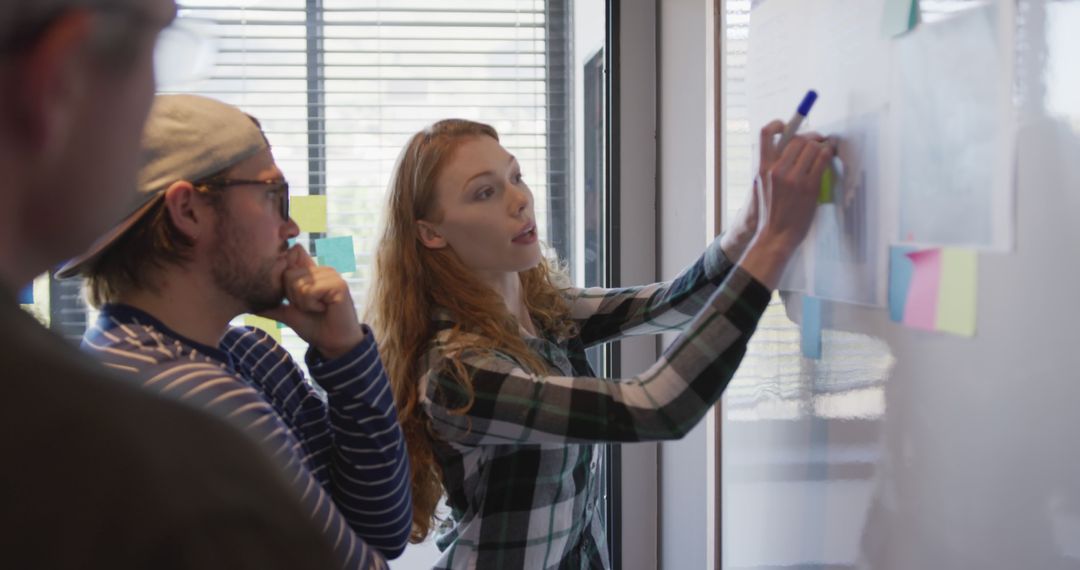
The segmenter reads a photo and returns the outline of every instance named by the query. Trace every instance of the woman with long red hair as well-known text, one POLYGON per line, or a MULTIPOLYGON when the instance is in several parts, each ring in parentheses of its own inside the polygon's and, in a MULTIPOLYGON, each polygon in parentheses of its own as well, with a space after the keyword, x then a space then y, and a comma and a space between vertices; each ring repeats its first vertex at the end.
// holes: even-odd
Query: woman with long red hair
POLYGON ((808 231, 814 213, 820 177, 832 157, 832 147, 816 135, 797 136, 780 152, 773 141, 784 125, 777 120, 763 129, 760 182, 736 229, 713 241, 698 261, 670 282, 625 289, 573 288, 540 250, 531 194, 515 158, 501 146, 494 128, 468 120, 443 120, 416 134, 403 149, 392 179, 384 231, 379 243, 369 313, 394 390, 410 453, 414 502, 413 541, 423 540, 436 525, 435 510, 445 491, 451 513, 439 526, 438 544, 443 554, 436 568, 608 568, 597 461, 602 443, 676 439, 685 435, 720 397, 736 367, 789 257, 808 231), (684 331, 653 366, 630 379, 596 378, 585 357, 586 347, 628 336, 669 330, 684 331))

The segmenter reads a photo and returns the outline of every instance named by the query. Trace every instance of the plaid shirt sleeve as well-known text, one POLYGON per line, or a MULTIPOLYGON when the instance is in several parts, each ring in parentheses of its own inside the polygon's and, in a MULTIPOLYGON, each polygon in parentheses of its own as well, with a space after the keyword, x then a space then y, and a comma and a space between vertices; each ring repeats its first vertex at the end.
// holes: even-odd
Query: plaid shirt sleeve
MULTIPOLYGON (((463 352, 462 359, 473 385, 474 401, 465 413, 454 411, 467 407, 469 397, 450 375, 452 368, 437 339, 423 384, 424 403, 436 433, 448 442, 469 445, 524 443, 574 443, 671 439, 683 437, 719 398, 745 353, 746 345, 768 303, 771 292, 740 268, 724 268, 726 277, 687 324, 685 330, 656 363, 642 374, 626 379, 599 379, 591 377, 540 376, 528 373, 507 357, 474 351, 463 352)), ((595 329, 625 331, 624 320, 644 325, 650 312, 643 307, 634 310, 596 311, 590 318, 595 329)), ((706 264, 702 260, 672 284, 682 288, 680 280, 707 281, 706 264)), ((661 299, 675 296, 660 285, 648 299, 661 299)), ((646 300, 644 307, 655 306, 653 300, 646 300)), ((683 306, 687 303, 669 302, 673 306, 683 306)), ((623 299, 622 306, 634 303, 623 299)))
POLYGON ((718 237, 706 249, 696 262, 684 270, 673 281, 637 287, 609 289, 602 288, 566 289, 564 294, 571 307, 571 316, 579 326, 581 339, 586 347, 628 336, 655 334, 666 331, 683 329, 700 311, 716 289, 731 272, 735 265, 723 254, 718 237))

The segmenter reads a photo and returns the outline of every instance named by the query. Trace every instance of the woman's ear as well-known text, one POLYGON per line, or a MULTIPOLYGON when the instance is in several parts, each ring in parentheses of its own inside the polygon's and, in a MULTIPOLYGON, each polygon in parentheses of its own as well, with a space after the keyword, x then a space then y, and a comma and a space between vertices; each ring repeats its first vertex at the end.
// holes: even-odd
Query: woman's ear
POLYGON ((178 230, 192 240, 197 242, 201 234, 205 235, 211 223, 209 210, 213 207, 201 199, 198 192, 190 182, 184 181, 174 182, 165 192, 164 197, 165 208, 172 223, 178 230))
POLYGON ((430 249, 440 249, 444 248, 448 245, 444 237, 440 234, 435 226, 429 222, 420 219, 417 223, 417 230, 418 238, 422 245, 430 249))

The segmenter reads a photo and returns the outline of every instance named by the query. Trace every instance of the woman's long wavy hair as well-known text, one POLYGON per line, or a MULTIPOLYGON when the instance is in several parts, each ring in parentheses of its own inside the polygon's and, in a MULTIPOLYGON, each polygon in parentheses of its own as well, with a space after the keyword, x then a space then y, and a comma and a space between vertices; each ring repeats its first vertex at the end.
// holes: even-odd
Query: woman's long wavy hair
MULTIPOLYGON (((434 455, 428 418, 420 403, 419 385, 423 372, 422 365, 435 333, 432 316, 437 307, 449 311, 456 322, 449 343, 452 359, 456 357, 450 374, 470 395, 467 405, 457 411, 464 414, 472 404, 472 383, 459 359, 463 349, 497 351, 516 359, 525 369, 543 373, 547 365, 523 343, 518 322, 498 294, 475 277, 450 247, 432 250, 420 244, 417 220, 438 222, 441 216, 436 199, 436 180, 461 143, 473 138, 486 136, 498 140, 497 132, 486 124, 450 118, 434 124, 413 136, 400 154, 391 182, 383 232, 377 247, 375 272, 369 298, 367 319, 372 323, 393 390, 410 457, 413 503, 412 542, 423 541, 434 527, 436 507, 444 492, 441 471, 434 455)), ((545 334, 563 338, 573 333, 569 310, 552 279, 558 275, 553 264, 544 259, 537 267, 520 272, 524 300, 530 316, 545 334)))

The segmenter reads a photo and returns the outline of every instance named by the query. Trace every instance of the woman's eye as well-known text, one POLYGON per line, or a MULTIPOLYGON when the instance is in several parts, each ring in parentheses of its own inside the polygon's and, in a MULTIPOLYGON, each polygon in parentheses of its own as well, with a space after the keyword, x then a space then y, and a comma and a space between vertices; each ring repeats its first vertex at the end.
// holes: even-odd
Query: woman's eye
POLYGON ((494 193, 494 189, 490 187, 485 187, 477 191, 476 196, 477 200, 485 200, 491 197, 494 193))
POLYGON ((515 184, 519 184, 523 182, 523 177, 521 173, 518 173, 512 176, 513 183, 515 184))

